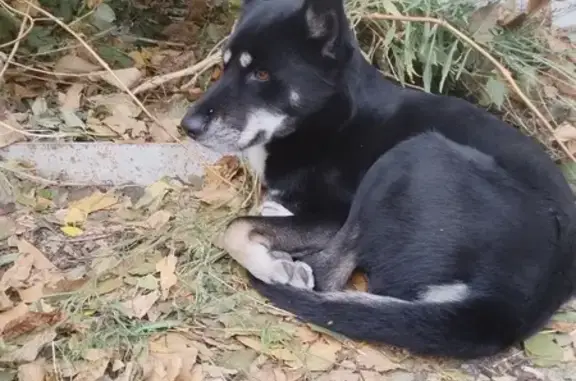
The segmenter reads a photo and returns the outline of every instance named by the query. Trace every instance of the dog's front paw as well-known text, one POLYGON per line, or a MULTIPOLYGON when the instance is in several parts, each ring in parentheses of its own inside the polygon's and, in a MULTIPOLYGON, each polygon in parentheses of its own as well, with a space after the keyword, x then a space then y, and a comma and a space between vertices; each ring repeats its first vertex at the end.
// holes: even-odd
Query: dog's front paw
POLYGON ((278 259, 273 263, 273 272, 270 279, 272 283, 276 283, 283 284, 298 288, 307 289, 314 289, 314 279, 313 272, 310 266, 303 262, 299 261, 294 262, 290 260, 278 259))

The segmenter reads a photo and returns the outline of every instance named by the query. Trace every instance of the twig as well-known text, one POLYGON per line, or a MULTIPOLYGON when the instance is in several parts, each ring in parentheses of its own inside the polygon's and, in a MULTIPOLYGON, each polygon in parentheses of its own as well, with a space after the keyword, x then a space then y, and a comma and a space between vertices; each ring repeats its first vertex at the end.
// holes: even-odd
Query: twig
POLYGON ((11 167, 0 162, 0 171, 5 171, 9 172, 13 174, 17 177, 19 177, 38 183, 46 185, 58 186, 65 187, 79 187, 86 186, 86 184, 78 183, 72 183, 66 182, 47 179, 45 178, 27 173, 11 167))
POLYGON ((23 39, 30 33, 35 23, 34 18, 30 16, 28 12, 22 12, 6 3, 4 0, 0 0, 0 5, 5 8, 12 12, 20 15, 24 18, 22 22, 19 35, 16 39, 6 43, 0 45, 0 49, 7 47, 14 44, 18 44, 23 39), (25 32, 22 32, 22 24, 25 24, 25 20, 28 20, 30 24, 25 32))
MULTIPOLYGON (((2 79, 8 67, 11 63, 19 47, 21 41, 25 36, 25 30, 28 18, 32 19, 31 18, 28 13, 29 13, 30 7, 28 6, 25 13, 23 13, 27 16, 23 18, 19 28, 19 32, 17 37, 14 41, 13 46, 6 60, 0 68, 0 84, 2 81, 2 79)), ((31 25, 33 25, 33 21, 30 21, 31 25)))
POLYGON ((364 18, 375 20, 385 20, 411 22, 430 23, 438 25, 447 29, 457 37, 469 45, 476 50, 492 63, 505 79, 516 94, 525 104, 542 122, 562 149, 570 159, 576 162, 576 157, 570 151, 564 143, 557 138, 554 127, 548 121, 528 97, 524 93, 519 87, 507 68, 506 68, 484 48, 446 21, 441 19, 430 17, 407 16, 393 15, 388 15, 377 13, 371 13, 364 18))
POLYGON ((77 136, 79 135, 73 134, 50 134, 52 135, 44 134, 39 134, 26 131, 16 128, 0 120, 0 127, 2 127, 6 129, 20 134, 26 136, 31 137, 35 137, 50 138, 54 139, 68 137, 77 136))
POLYGON ((207 57, 203 60, 192 66, 179 71, 166 74, 154 77, 138 86, 132 90, 134 94, 138 94, 142 92, 150 90, 159 86, 171 80, 179 78, 186 76, 193 75, 220 62, 221 58, 220 53, 216 53, 207 57))

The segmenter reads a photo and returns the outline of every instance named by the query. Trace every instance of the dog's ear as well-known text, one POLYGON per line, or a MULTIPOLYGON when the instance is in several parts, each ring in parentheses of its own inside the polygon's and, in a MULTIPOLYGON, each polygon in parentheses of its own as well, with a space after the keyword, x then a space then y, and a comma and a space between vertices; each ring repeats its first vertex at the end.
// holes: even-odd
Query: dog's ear
POLYGON ((344 4, 343 0, 305 0, 304 5, 306 24, 310 37, 323 41, 322 55, 332 58, 336 57, 336 50, 338 42, 341 37, 341 28, 344 27, 343 22, 345 18, 344 4))

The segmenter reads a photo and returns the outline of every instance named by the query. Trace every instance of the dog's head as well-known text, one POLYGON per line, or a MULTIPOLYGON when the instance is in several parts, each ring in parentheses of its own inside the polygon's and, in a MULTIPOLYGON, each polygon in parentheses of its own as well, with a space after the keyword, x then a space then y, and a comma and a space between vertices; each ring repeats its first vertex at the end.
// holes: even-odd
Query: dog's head
POLYGON ((300 121, 322 108, 335 93, 340 71, 350 57, 352 50, 352 40, 344 9, 343 0, 244 0, 237 26, 225 45, 222 53, 224 70, 221 76, 197 102, 191 106, 180 124, 193 139, 207 146, 221 150, 232 151, 244 150, 255 145, 264 144, 277 137, 283 137, 293 132, 300 121))

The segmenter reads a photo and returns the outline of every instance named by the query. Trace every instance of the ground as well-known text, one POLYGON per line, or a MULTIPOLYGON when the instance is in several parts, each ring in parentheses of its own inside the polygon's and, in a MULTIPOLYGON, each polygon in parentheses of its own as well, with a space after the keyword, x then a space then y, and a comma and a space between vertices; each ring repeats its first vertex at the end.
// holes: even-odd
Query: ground
MULTIPOLYGON (((214 381, 218 380, 291 381, 304 380, 337 381, 576 380, 576 302, 566 304, 541 333, 496 358, 465 362, 416 357, 398 349, 354 342, 317 327, 306 325, 273 306, 247 286, 245 272, 218 247, 218 235, 231 217, 253 212, 260 199, 260 186, 250 169, 231 156, 205 167, 205 176, 182 179, 159 178, 148 186, 94 187, 43 178, 30 163, 0 160, 0 381, 16 379, 20 381, 214 381)), ((233 25, 236 3, 223 1, 134 0, 130 2, 90 0, 0 0, 0 83, 0 148, 26 141, 112 141, 120 143, 171 142, 182 136, 177 125, 184 109, 220 75, 217 47, 233 25), (33 27, 21 22, 29 17, 35 21, 33 27), (58 19, 65 25, 53 28, 58 19)), ((472 13, 469 6, 447 6, 445 0, 385 0, 377 10, 395 15, 420 9, 449 12, 454 23, 470 18, 468 32, 515 72, 520 87, 542 91, 528 94, 546 116, 544 124, 523 106, 517 93, 510 93, 501 76, 486 61, 473 67, 463 65, 473 53, 451 36, 427 25, 366 24, 358 27, 362 40, 377 41, 368 49, 388 76, 396 72, 415 77, 416 86, 441 90, 443 82, 486 83, 479 103, 504 107, 499 114, 542 141, 574 181, 576 164, 569 156, 576 153, 576 77, 573 34, 546 36, 546 50, 523 32, 492 34, 502 12, 490 5, 472 13), (418 78, 416 56, 426 62, 418 78), (552 138, 545 124, 552 122, 555 134, 552 138)), ((349 0, 350 15, 356 21, 369 10, 361 0, 349 0)), ((357 274, 349 286, 363 290, 364 279, 357 274)), ((506 12, 506 25, 516 19, 506 12)))
MULTIPOLYGON (((217 247, 218 233, 229 219, 239 213, 250 213, 257 185, 249 170, 232 157, 226 157, 208 169, 204 180, 186 184, 165 178, 145 188, 131 186, 118 189, 48 186, 23 178, 31 173, 22 168, 1 178, 3 199, 0 203, 0 261, 3 271, 0 281, 0 301, 4 312, 0 313, 0 329, 3 335, 0 362, 5 367, 0 376, 9 380, 16 371, 20 380, 118 380, 184 381, 235 380, 285 381, 290 380, 356 381, 383 380, 563 380, 576 379, 576 304, 566 306, 547 329, 526 343, 524 348, 515 348, 493 359, 469 362, 450 361, 415 357, 394 348, 381 348, 351 341, 318 328, 297 322, 292 316, 273 307, 246 285, 244 272, 217 247)), ((362 278, 357 278, 351 285, 362 289, 362 278)))

